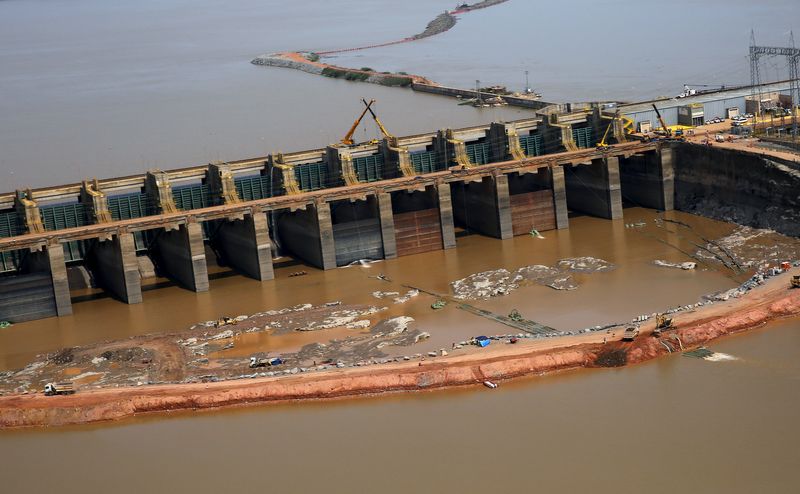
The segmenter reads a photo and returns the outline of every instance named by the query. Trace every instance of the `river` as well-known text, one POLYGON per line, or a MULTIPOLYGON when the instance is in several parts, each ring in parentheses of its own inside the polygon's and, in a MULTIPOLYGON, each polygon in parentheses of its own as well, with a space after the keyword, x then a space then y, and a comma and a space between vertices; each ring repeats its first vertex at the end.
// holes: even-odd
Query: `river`
MULTIPOLYGON (((712 349, 735 356, 737 361, 711 362, 676 356, 625 369, 580 371, 503 383, 498 390, 473 389, 141 419, 119 424, 40 431, 0 431, 0 475, 4 492, 80 492, 100 488, 122 493, 155 490, 210 492, 238 489, 278 489, 289 492, 430 491, 540 490, 610 492, 793 492, 794 466, 799 462, 797 422, 800 328, 794 320, 717 342, 712 349)), ((114 177, 156 167, 167 168, 318 147, 338 140, 356 115, 361 97, 375 98, 381 119, 397 135, 524 117, 528 113, 512 109, 475 109, 433 96, 249 65, 248 60, 264 52, 362 45, 414 34, 437 13, 454 6, 449 1, 373 2, 140 1, 134 2, 8 0, 0 2, 0 190, 60 184, 91 176, 114 177)), ((144 292, 145 303, 131 307, 107 298, 74 303, 74 316, 20 324, 0 332, 0 369, 18 368, 43 351, 148 333, 174 331, 204 320, 309 302, 378 303, 370 293, 410 283, 445 292, 449 282, 481 270, 553 263, 565 257, 594 256, 616 264, 615 271, 575 276, 580 288, 569 293, 533 285, 480 304, 501 314, 518 308, 525 317, 562 329, 577 329, 697 301, 702 294, 730 288, 739 282, 717 265, 686 271, 655 267, 652 260, 688 261, 676 248, 693 251, 691 234, 658 228, 654 211, 627 207, 623 223, 576 215, 568 230, 502 241, 471 235, 458 238, 458 248, 379 263, 288 278, 297 266, 278 267, 275 282, 260 283, 237 276, 216 277, 208 293, 197 294, 173 287, 144 292), (394 280, 390 286, 371 277, 379 272, 394 280)), ((634 98, 677 93, 683 84, 747 81, 746 49, 751 25, 764 44, 785 44, 785 33, 800 16, 797 2, 675 2, 655 10, 620 1, 549 3, 512 0, 500 6, 466 15, 451 32, 425 41, 338 57, 337 63, 419 73, 444 83, 471 86, 475 79, 522 88, 524 70, 531 70, 531 83, 549 99, 634 98)), ((454 308, 432 312, 429 297, 421 296, 405 305, 393 305, 380 316, 408 314, 433 335, 424 348, 440 348, 460 338, 508 330, 454 308)), ((333 332, 239 342, 279 351, 333 336, 333 332)), ((735 226, 675 212, 670 214, 711 239, 730 233, 735 226)), ((357 135, 371 138, 377 131, 369 127, 357 135)))
POLYGON ((538 491, 615 493, 620 492, 670 493, 679 491, 713 493, 795 492, 800 432, 797 426, 800 326, 796 321, 775 323, 765 328, 717 342, 711 348, 738 358, 734 361, 710 362, 677 355, 623 369, 579 371, 515 381, 492 391, 480 388, 296 405, 260 407, 223 412, 138 419, 118 425, 0 433, 0 469, 5 493, 82 492, 95 488, 121 493, 176 491, 206 493, 256 489, 289 492, 522 492, 538 491))
MULTIPOLYGON (((155 168, 165 169, 321 147, 341 139, 360 109, 360 98, 374 98, 379 116, 395 136, 525 117, 529 113, 515 109, 481 109, 459 106, 452 100, 372 85, 332 80, 294 71, 253 66, 248 61, 263 53, 302 49, 320 50, 373 44, 419 33, 433 16, 455 5, 451 0, 412 0, 401 3, 386 0, 281 2, 274 0, 109 2, 101 0, 0 0, 0 192, 76 182, 83 178, 124 176, 155 168)), ((651 6, 624 0, 551 2, 513 1, 464 15, 452 31, 418 42, 354 53, 329 60, 344 65, 417 73, 458 87, 473 87, 476 79, 522 91, 525 70, 530 70, 530 83, 549 101, 582 101, 613 98, 632 100, 680 93, 683 84, 735 84, 749 81, 747 58, 750 28, 755 29, 759 43, 786 46, 787 34, 800 17, 800 4, 793 0, 752 3, 743 0, 675 1, 651 6)), ((762 70, 763 80, 786 77, 784 64, 771 59, 762 70)), ((372 124, 355 136, 360 139, 378 135, 372 124)))

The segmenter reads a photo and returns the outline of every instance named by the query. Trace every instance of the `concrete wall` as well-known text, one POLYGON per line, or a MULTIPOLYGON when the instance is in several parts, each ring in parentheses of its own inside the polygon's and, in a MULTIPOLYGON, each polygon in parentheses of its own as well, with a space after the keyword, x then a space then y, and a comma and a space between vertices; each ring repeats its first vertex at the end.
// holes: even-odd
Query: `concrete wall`
POLYGON ((619 167, 622 196, 624 200, 636 205, 668 212, 674 208, 674 184, 673 153, 671 148, 665 147, 659 152, 653 152, 621 159, 619 167))
POLYGON ((675 191, 675 207, 680 210, 759 228, 769 228, 790 236, 800 237, 800 166, 751 154, 714 147, 674 143, 675 191))
POLYGON ((198 292, 208 291, 209 286, 205 250, 201 226, 198 222, 180 225, 178 229, 170 231, 162 230, 155 236, 153 249, 156 265, 161 274, 173 280, 185 288, 198 292))
POLYGON ((619 159, 611 158, 593 161, 591 165, 564 166, 567 202, 569 209, 608 219, 622 219, 622 206, 619 173, 619 159))
POLYGON ((270 280, 274 278, 269 230, 265 213, 259 212, 246 216, 240 220, 221 220, 213 241, 224 263, 244 275, 260 281, 270 280))
POLYGON ((316 205, 308 205, 306 209, 292 212, 287 211, 277 216, 278 232, 283 247, 294 256, 311 265, 323 269, 332 269, 336 267, 336 256, 331 218, 330 205, 325 202, 316 205))
POLYGON ((87 266, 92 273, 97 284, 116 298, 130 304, 142 303, 141 281, 136 256, 133 234, 129 233, 124 233, 105 241, 95 240, 91 242, 86 259, 87 266))
POLYGON ((454 217, 457 222, 467 228, 492 237, 504 239, 513 237, 508 186, 508 177, 502 174, 496 177, 485 177, 479 182, 466 183, 462 182, 452 182, 451 187, 454 217))

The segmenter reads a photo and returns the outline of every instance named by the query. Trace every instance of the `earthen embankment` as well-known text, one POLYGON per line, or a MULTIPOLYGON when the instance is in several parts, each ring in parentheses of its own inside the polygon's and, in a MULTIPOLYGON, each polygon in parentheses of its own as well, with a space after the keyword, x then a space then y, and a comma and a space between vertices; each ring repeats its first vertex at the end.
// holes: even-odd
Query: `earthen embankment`
POLYGON ((585 367, 604 367, 639 363, 669 353, 667 341, 689 349, 726 335, 761 326, 771 320, 800 314, 800 290, 788 290, 788 275, 781 275, 750 291, 745 296, 676 316, 676 328, 656 338, 650 335, 652 328, 644 328, 643 335, 632 342, 622 342, 617 334, 606 343, 597 343, 597 335, 552 340, 550 348, 537 344, 500 345, 490 349, 476 349, 466 354, 442 358, 432 362, 395 363, 377 368, 358 368, 338 369, 320 373, 273 378, 259 378, 250 380, 101 389, 69 396, 46 397, 39 395, 17 395, 0 398, 0 427, 31 427, 89 423, 122 419, 145 413, 179 410, 207 409, 260 403, 332 398, 391 392, 420 390, 477 384, 485 380, 497 380, 585 367))

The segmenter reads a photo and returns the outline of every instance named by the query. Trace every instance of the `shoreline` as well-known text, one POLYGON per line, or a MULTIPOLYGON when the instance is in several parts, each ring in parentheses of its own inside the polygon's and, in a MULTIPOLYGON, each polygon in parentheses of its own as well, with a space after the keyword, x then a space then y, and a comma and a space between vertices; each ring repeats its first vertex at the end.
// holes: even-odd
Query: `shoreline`
POLYGON ((640 363, 671 353, 663 342, 677 342, 685 351, 721 337, 759 327, 773 320, 800 314, 800 290, 788 289, 790 275, 799 273, 800 269, 794 268, 789 273, 773 277, 739 298, 702 307, 690 312, 674 314, 676 329, 665 331, 660 338, 652 337, 653 320, 642 325, 642 334, 632 342, 621 342, 621 330, 610 336, 605 332, 530 342, 522 341, 516 345, 499 345, 438 358, 433 361, 392 363, 377 368, 361 367, 329 370, 315 373, 218 382, 154 385, 98 389, 67 396, 46 397, 42 395, 9 395, 0 397, 0 428, 42 427, 87 424, 125 419, 144 414, 314 400, 447 388, 479 384, 486 380, 500 381, 526 376, 581 368, 618 367, 640 363))

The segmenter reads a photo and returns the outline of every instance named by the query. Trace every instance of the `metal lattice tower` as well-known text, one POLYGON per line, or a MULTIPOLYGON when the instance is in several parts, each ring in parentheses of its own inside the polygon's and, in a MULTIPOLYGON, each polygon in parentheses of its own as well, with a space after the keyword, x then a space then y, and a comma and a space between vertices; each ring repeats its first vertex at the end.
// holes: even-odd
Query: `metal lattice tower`
POLYGON ((793 123, 793 134, 796 140, 798 135, 797 110, 800 99, 800 49, 795 47, 793 33, 791 33, 791 47, 778 47, 756 46, 753 32, 751 30, 750 62, 751 78, 752 87, 751 92, 753 96, 758 95, 758 105, 759 111, 762 96, 761 92, 759 66, 759 61, 762 56, 781 56, 786 58, 789 71, 790 94, 793 123))
POLYGON ((750 61, 751 94, 751 95, 756 101, 756 112, 757 116, 760 116, 762 95, 761 94, 761 86, 759 68, 760 56, 761 56, 757 49, 755 41, 754 31, 751 29, 751 40, 749 57, 750 61))

